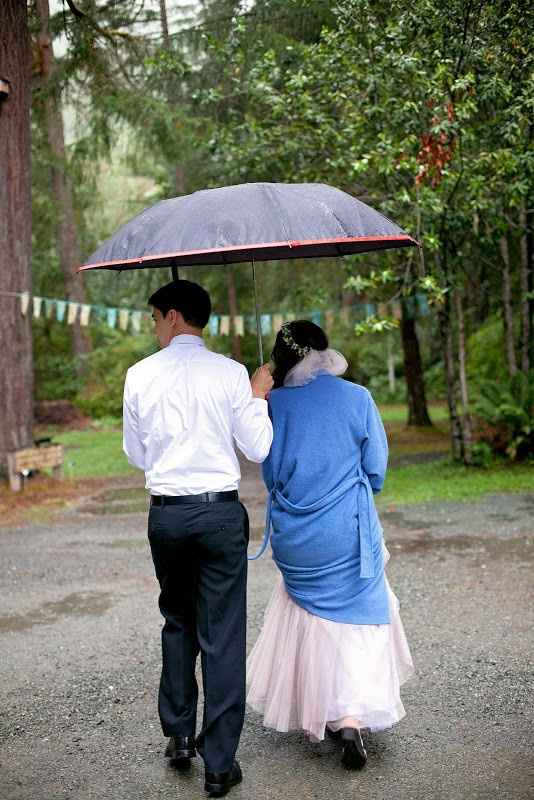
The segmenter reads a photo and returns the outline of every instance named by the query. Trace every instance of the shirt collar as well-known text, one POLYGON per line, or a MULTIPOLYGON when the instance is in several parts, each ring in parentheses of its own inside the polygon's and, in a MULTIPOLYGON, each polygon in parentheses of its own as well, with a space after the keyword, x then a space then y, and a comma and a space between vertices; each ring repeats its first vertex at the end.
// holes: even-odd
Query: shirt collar
POLYGON ((205 347, 205 343, 202 337, 196 335, 188 334, 179 334, 171 339, 170 345, 184 344, 195 345, 205 347))

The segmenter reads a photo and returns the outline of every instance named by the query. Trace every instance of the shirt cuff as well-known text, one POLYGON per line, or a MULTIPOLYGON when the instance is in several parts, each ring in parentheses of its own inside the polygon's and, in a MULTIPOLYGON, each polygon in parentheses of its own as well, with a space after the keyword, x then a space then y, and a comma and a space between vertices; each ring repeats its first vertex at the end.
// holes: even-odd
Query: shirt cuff
POLYGON ((263 408, 267 413, 268 411, 268 403, 266 399, 260 398, 252 397, 252 401, 256 404, 261 404, 257 407, 259 407, 263 408))

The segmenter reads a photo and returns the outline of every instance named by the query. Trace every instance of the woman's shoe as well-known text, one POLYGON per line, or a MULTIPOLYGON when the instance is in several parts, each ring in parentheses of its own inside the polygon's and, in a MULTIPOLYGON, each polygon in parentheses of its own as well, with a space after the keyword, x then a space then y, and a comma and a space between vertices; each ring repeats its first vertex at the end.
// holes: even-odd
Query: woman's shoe
POLYGON ((348 769, 362 769, 365 765, 367 761, 367 754, 364 747, 360 731, 356 728, 343 728, 341 732, 341 738, 343 745, 341 763, 348 769))
POLYGON ((325 728, 326 734, 328 737, 334 740, 339 740, 341 737, 341 730, 337 730, 335 731, 326 726, 325 728))

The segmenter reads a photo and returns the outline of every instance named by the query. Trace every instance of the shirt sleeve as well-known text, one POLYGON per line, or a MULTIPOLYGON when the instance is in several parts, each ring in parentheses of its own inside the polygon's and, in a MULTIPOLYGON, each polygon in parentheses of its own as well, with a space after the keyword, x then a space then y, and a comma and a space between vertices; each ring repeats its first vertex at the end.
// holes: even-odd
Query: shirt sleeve
POLYGON ((139 422, 138 413, 133 392, 131 386, 131 379, 127 372, 124 389, 123 402, 123 449, 130 464, 142 470, 145 470, 145 449, 140 439, 139 432, 139 422))
POLYGON ((261 464, 267 456, 271 446, 273 435, 272 423, 269 417, 267 400, 253 397, 249 378, 246 369, 242 366, 235 390, 233 408, 233 437, 240 451, 251 461, 261 464))
POLYGON ((367 397, 366 437, 362 446, 362 467, 369 479, 374 494, 379 493, 383 486, 386 474, 388 455, 388 447, 386 435, 380 415, 372 397, 368 392, 367 397))

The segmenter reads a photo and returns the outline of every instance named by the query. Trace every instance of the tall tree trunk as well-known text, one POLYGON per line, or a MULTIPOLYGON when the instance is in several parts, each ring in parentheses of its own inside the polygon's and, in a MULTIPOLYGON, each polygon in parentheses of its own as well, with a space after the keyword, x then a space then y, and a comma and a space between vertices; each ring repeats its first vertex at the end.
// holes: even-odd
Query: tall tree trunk
POLYGON ((513 318, 510 266, 510 262, 508 240, 506 236, 502 236, 499 243, 503 266, 502 280, 503 288, 503 310, 506 362, 510 377, 513 377, 517 372, 517 366, 514 343, 513 318))
MULTIPOLYGON (((81 262, 81 257, 72 186, 67 170, 64 137, 64 129, 59 90, 52 84, 55 68, 53 45, 49 30, 49 0, 36 0, 41 26, 38 38, 41 60, 44 102, 44 112, 48 143, 52 156, 52 180, 58 215, 57 238, 59 259, 64 279, 65 293, 66 297, 74 302, 85 303, 86 297, 82 276, 76 274, 76 268, 81 262)), ((82 329, 78 318, 72 326, 72 340, 74 353, 78 360, 78 370, 83 373, 84 365, 84 358, 91 349, 91 341, 86 331, 82 329)))
POLYGON ((232 266, 227 266, 227 281, 228 301, 231 320, 232 332, 231 330, 232 344, 232 357, 237 361, 242 362, 242 356, 241 337, 236 331, 236 324, 235 319, 238 314, 237 295, 236 291, 234 274, 232 266))
POLYGON ((463 435, 463 449, 464 463, 469 464, 472 462, 472 430, 470 414, 468 408, 469 402, 466 369, 465 325, 462 297, 459 289, 456 293, 456 304, 458 324, 458 353, 459 357, 458 361, 459 371, 460 395, 462 410, 461 424, 463 435))
POLYGON ((0 140, 2 144, 0 160, 0 340, 2 344, 2 367, 0 374, 0 468, 6 469, 6 452, 32 445, 33 407, 33 368, 31 322, 30 315, 22 317, 18 298, 12 293, 31 292, 31 159, 30 136, 30 77, 31 65, 26 1, 18 0, 4 0, 0 6, 0 76, 9 82, 10 94, 5 100, 0 97, 0 140))
MULTIPOLYGON (((159 0, 160 16, 160 20, 164 50, 170 54, 172 50, 168 26, 168 17, 167 13, 166 0, 159 0)), ((170 179, 174 181, 174 191, 176 197, 185 194, 185 174, 182 164, 175 167, 170 179)), ((166 91, 169 108, 172 114, 175 115, 178 106, 176 92, 171 78, 167 83, 166 91)))
MULTIPOLYGON (((526 216, 527 229, 526 233, 527 247, 528 292, 530 297, 529 302, 529 364, 534 366, 534 212, 532 209, 532 203, 527 204, 528 208, 526 216)), ((531 133, 534 127, 531 126, 531 133)))
POLYGON ((453 459, 462 462, 464 454, 462 431, 456 405, 456 380, 454 368, 454 364, 451 317, 450 300, 447 294, 444 303, 438 312, 438 321, 443 350, 446 382, 446 394, 451 426, 451 437, 453 459))
POLYGON ((166 0, 159 0, 160 12, 160 20, 161 24, 162 34, 164 45, 165 50, 170 51, 170 41, 168 27, 168 22, 166 4, 166 0))
POLYGON ((405 376, 407 388, 408 402, 408 425, 431 426, 432 423, 428 413, 419 343, 417 335, 415 319, 412 315, 408 314, 404 303, 402 303, 401 327, 401 338, 403 349, 405 376))
POLYGON ((395 368, 395 360, 393 348, 393 343, 392 336, 388 334, 387 339, 387 356, 388 378, 389 391, 393 395, 396 389, 395 368))
POLYGON ((529 260, 527 230, 527 213, 524 205, 520 212, 520 223, 523 230, 521 235, 520 244, 520 275, 521 297, 521 336, 522 340, 521 359, 521 368, 524 374, 528 374, 530 363, 530 339, 531 335, 528 294, 529 290, 529 260))

